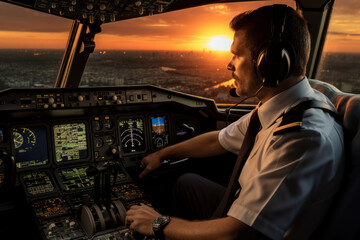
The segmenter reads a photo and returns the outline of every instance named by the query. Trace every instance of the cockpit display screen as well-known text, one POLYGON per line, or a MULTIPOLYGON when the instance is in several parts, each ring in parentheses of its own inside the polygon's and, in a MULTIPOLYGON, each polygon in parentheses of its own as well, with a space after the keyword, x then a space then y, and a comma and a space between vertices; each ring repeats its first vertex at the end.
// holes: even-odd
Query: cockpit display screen
POLYGON ((12 136, 15 150, 15 154, 16 164, 17 168, 23 168, 39 166, 47 164, 49 160, 48 152, 47 137, 46 128, 42 126, 34 126, 30 127, 21 127, 12 129, 12 136))
POLYGON ((79 166, 81 167, 76 167, 64 169, 58 171, 58 175, 61 182, 65 190, 69 191, 81 189, 86 188, 93 186, 94 182, 94 178, 92 177, 88 177, 86 171, 88 168, 88 166, 79 166))
POLYGON ((165 147, 169 144, 169 140, 168 123, 167 117, 164 115, 156 115, 158 116, 153 116, 149 119, 151 119, 151 123, 152 129, 151 127, 152 139, 152 145, 154 149, 159 149, 165 147))
POLYGON ((85 123, 70 123, 64 124, 54 125, 53 129, 54 135, 54 140, 56 160, 58 162, 64 162, 76 160, 83 159, 88 157, 87 140, 86 131, 86 127, 85 123))
POLYGON ((144 134, 144 123, 142 118, 138 117, 139 118, 132 118, 124 119, 119 121, 120 137, 121 142, 122 150, 124 154, 130 153, 134 153, 144 151, 146 148, 144 134))

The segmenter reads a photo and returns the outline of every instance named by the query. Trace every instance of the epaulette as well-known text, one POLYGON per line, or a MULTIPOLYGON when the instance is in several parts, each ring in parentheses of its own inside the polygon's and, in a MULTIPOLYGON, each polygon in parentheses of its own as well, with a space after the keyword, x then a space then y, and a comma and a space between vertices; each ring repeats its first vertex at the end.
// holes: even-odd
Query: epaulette
POLYGON ((294 131, 298 131, 301 129, 303 117, 305 110, 312 108, 317 108, 327 112, 337 121, 340 123, 342 123, 338 114, 334 109, 334 108, 327 103, 321 101, 315 100, 307 100, 300 103, 282 115, 282 121, 278 127, 274 131, 273 135, 278 135, 287 132, 294 131))

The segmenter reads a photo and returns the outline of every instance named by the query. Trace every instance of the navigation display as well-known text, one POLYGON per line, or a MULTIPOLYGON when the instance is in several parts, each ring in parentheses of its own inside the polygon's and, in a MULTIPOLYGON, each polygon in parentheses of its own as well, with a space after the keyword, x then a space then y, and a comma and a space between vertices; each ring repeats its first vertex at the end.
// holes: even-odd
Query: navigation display
POLYGON ((150 118, 151 122, 152 143, 152 147, 155 149, 159 149, 165 147, 169 144, 169 140, 168 123, 167 117, 164 115, 160 115, 156 116, 153 116, 150 118))
POLYGON ((124 119, 119 121, 120 135, 122 150, 124 154, 128 153, 132 153, 144 151, 146 148, 144 134, 144 128, 143 119, 139 117, 137 118, 132 118, 124 119))
POLYGON ((70 161, 87 158, 88 156, 87 142, 86 131, 86 127, 85 123, 70 123, 68 124, 64 124, 54 125, 53 129, 54 135, 54 141, 56 156, 56 162, 65 162, 70 161))
POLYGON ((49 160, 48 151, 46 128, 41 126, 35 126, 31 127, 21 127, 12 129, 12 134, 13 142, 15 150, 15 157, 17 169, 44 165, 48 163, 49 160))
POLYGON ((81 189, 90 187, 94 185, 94 178, 92 177, 88 177, 86 173, 86 171, 88 168, 88 166, 80 166, 82 167, 77 167, 65 169, 58 171, 58 175, 64 188, 64 189, 68 191, 81 189))

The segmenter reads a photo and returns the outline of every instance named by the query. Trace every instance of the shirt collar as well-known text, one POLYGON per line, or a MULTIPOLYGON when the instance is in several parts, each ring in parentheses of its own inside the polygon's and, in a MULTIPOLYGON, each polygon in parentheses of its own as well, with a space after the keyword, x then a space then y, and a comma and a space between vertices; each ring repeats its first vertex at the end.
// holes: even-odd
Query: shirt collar
POLYGON ((282 92, 276 95, 266 102, 259 107, 258 112, 259 117, 262 128, 265 129, 272 125, 286 110, 296 103, 299 99, 308 97, 314 92, 308 81, 306 77, 304 79, 282 92))

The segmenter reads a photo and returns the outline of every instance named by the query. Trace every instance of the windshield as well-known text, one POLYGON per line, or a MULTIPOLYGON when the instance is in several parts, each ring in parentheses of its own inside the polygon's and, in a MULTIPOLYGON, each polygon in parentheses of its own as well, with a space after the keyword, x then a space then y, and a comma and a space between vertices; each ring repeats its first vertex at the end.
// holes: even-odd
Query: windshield
MULTIPOLYGON (((226 68, 231 56, 229 49, 232 41, 233 33, 228 26, 231 19, 238 13, 267 4, 284 3, 294 7, 294 2, 290 0, 284 1, 257 1, 246 3, 213 4, 200 7, 101 25, 103 31, 95 36, 96 49, 90 56, 89 60, 82 79, 81 87, 92 86, 112 86, 142 84, 150 84, 190 94, 214 99, 218 103, 232 103, 239 100, 229 96, 229 89, 234 86, 231 74, 226 68)), ((53 87, 58 73, 72 21, 54 16, 0 2, 0 89, 26 87, 53 87)), ((319 69, 318 78, 331 83, 345 91, 358 92, 358 88, 355 84, 350 85, 336 69, 346 69, 353 67, 351 79, 357 79, 360 71, 356 69, 358 54, 346 55, 347 65, 341 58, 343 52, 356 51, 359 41, 352 24, 353 13, 341 7, 337 11, 337 4, 350 5, 350 0, 336 1, 322 60, 322 64, 319 69), (345 36, 355 41, 352 48, 345 44, 338 44, 339 29, 349 29, 345 36), (341 65, 333 66, 334 62, 345 64, 347 68, 341 65), (333 44, 337 44, 337 48, 332 48, 333 44), (334 57, 341 60, 334 61, 334 57)))

